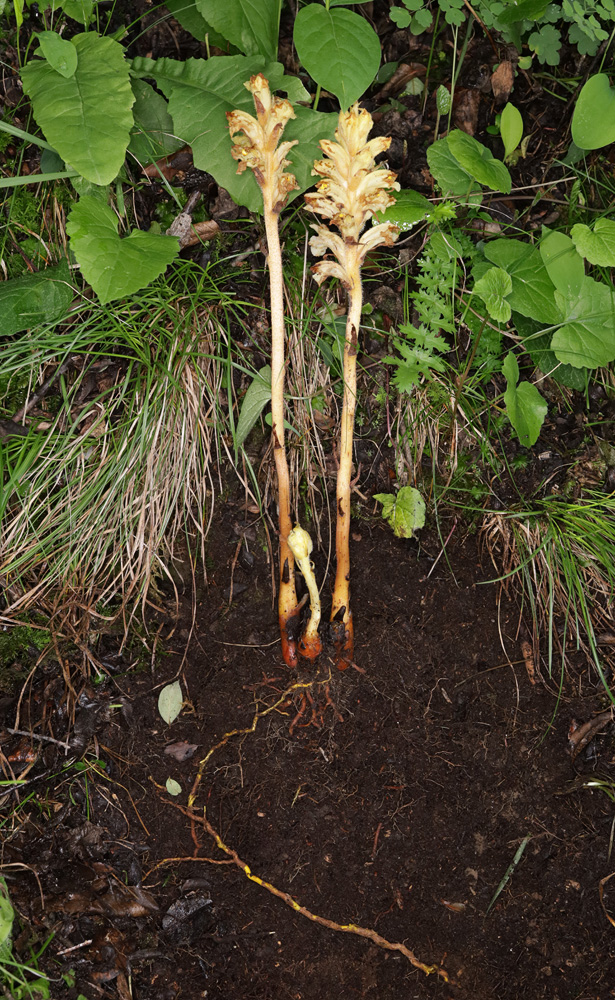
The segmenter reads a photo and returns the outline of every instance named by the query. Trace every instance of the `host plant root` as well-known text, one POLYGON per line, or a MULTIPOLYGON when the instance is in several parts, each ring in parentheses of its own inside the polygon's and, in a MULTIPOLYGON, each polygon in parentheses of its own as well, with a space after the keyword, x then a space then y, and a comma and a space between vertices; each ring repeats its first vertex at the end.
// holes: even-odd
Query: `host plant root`
POLYGON ((357 386, 356 363, 362 306, 361 267, 368 253, 381 245, 393 245, 399 230, 393 223, 387 222, 374 226, 360 235, 366 223, 375 213, 385 211, 395 200, 389 191, 401 189, 394 173, 375 164, 375 157, 389 148, 391 138, 379 137, 366 141, 373 123, 370 113, 355 104, 348 111, 340 113, 335 142, 323 140, 319 143, 326 157, 315 163, 312 173, 321 177, 316 186, 316 192, 304 195, 308 206, 340 231, 337 235, 324 225, 313 225, 317 235, 310 239, 311 250, 318 257, 330 251, 336 259, 318 262, 312 269, 316 281, 320 284, 328 277, 338 278, 349 294, 344 355, 344 388, 336 498, 337 513, 336 534, 336 574, 331 614, 337 666, 343 670, 352 663, 354 652, 353 620, 350 605, 350 558, 349 554, 350 510, 353 440, 357 386))
POLYGON ((280 561, 278 611, 283 656, 288 667, 296 667, 298 662, 296 633, 298 629, 299 615, 295 585, 294 558, 287 541, 292 528, 290 496, 290 480, 285 448, 284 409, 285 353, 284 286, 279 231, 279 215, 286 202, 289 193, 297 187, 295 176, 284 171, 289 162, 285 157, 296 141, 278 144, 287 122, 296 116, 289 101, 272 96, 267 81, 261 73, 253 77, 244 85, 252 93, 257 118, 238 110, 227 113, 231 137, 242 131, 232 150, 232 155, 239 163, 238 174, 250 167, 262 191, 270 280, 271 340, 271 395, 272 437, 278 485, 279 527, 279 557, 280 561))

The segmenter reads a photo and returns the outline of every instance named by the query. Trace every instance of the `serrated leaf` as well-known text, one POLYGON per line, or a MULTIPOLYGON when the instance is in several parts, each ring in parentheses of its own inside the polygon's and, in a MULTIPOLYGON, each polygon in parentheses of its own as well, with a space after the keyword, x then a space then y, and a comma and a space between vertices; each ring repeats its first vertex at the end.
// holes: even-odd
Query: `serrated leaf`
POLYGON ((509 352, 504 361, 502 369, 507 381, 507 389, 504 394, 504 400, 508 417, 522 445, 529 447, 536 443, 548 409, 546 402, 532 383, 526 382, 517 385, 519 377, 519 368, 514 352, 509 352))
POLYGON ((558 291, 565 295, 574 296, 579 295, 585 276, 585 272, 583 260, 575 248, 573 241, 563 233, 549 230, 543 226, 543 237, 540 244, 540 254, 551 280, 558 291))
POLYGON ((555 324, 560 321, 561 315, 555 303, 555 288, 542 261, 540 251, 520 241, 502 238, 486 244, 484 252, 487 259, 507 272, 512 279, 513 288, 508 300, 512 309, 524 315, 544 323, 555 324))
POLYGON ((375 494, 374 499, 383 504, 382 516, 389 524, 397 537, 406 538, 411 538, 415 532, 424 526, 425 520, 425 503, 419 491, 412 487, 402 487, 396 494, 375 494))
POLYGON ((425 196, 413 190, 406 189, 397 193, 395 204, 384 212, 375 214, 375 222, 380 223, 389 221, 398 226, 401 232, 408 231, 419 222, 424 220, 432 210, 431 202, 425 196))
POLYGON ((450 194, 456 197, 465 197, 470 204, 480 204, 482 195, 473 176, 467 171, 463 169, 454 156, 448 145, 448 138, 435 141, 427 150, 427 162, 432 175, 444 195, 450 194))
POLYGON ((562 326, 554 334, 551 346, 559 360, 574 367, 596 368, 608 364, 615 359, 615 292, 613 288, 585 276, 579 296, 567 297, 558 292, 554 295, 559 308, 562 326))
POLYGON ((505 158, 509 157, 517 147, 521 141, 523 134, 523 122, 522 117, 518 109, 510 103, 507 103, 502 112, 500 118, 500 132, 505 151, 505 158))
POLYGON ((131 109, 135 99, 130 83, 129 69, 124 57, 124 48, 113 40, 90 32, 74 36, 70 43, 76 50, 78 63, 75 73, 69 78, 64 77, 43 60, 30 61, 21 71, 24 89, 32 101, 34 117, 48 140, 65 162, 94 184, 105 185, 114 180, 123 164, 133 122, 131 109))
POLYGON ((615 222, 605 219, 599 219, 594 223, 593 230, 583 224, 575 224, 571 230, 571 238, 579 254, 594 265, 609 267, 615 266, 615 222))
POLYGON ((319 4, 309 4, 301 9, 295 18, 294 33, 294 42, 300 61, 313 79, 322 87, 334 94, 339 100, 342 110, 346 110, 363 95, 374 79, 379 69, 381 56, 380 43, 377 35, 366 20, 358 14, 343 8, 328 10, 319 4))
POLYGON ((178 782, 171 778, 168 778, 166 782, 166 789, 169 794, 173 796, 177 796, 181 794, 182 790, 182 786, 178 782))
POLYGON ((125 239, 118 236, 118 220, 112 209, 91 195, 81 198, 71 211, 66 227, 71 240, 71 248, 75 255, 85 278, 90 284, 103 304, 117 298, 122 298, 132 294, 148 284, 164 271, 179 252, 179 243, 175 237, 158 235, 134 229, 125 239))
POLYGON ((77 68, 78 59, 76 47, 53 31, 45 31, 35 34, 41 46, 42 56, 52 68, 65 78, 73 77, 77 68))
POLYGON ((599 149, 615 141, 615 88, 611 87, 607 75, 599 73, 591 77, 585 84, 580 93, 573 113, 571 130, 573 140, 576 146, 585 150, 599 149))
POLYGON ((505 193, 509 193, 512 185, 510 175, 505 165, 500 161, 495 159, 490 151, 478 141, 459 129, 451 130, 447 138, 448 146, 453 155, 462 168, 481 184, 493 190, 499 190, 505 193))
POLYGON ((158 703, 158 710, 160 715, 165 722, 170 725, 180 714, 183 704, 183 695, 179 681, 176 681, 163 687, 159 694, 158 703))
POLYGON ((204 19, 220 34, 247 55, 262 55, 268 60, 274 61, 277 57, 280 10, 281 4, 279 0, 206 0, 196 0, 197 9, 204 19))
POLYGON ((182 140, 175 137, 173 121, 168 111, 167 101, 145 81, 136 78, 131 81, 136 100, 133 108, 134 124, 127 152, 142 166, 153 163, 164 156, 177 150, 183 145, 182 140))
MULTIPOLYGON (((225 188, 237 203, 247 206, 253 212, 262 212, 262 195, 250 170, 237 174, 237 163, 231 156, 231 145, 225 112, 237 109, 254 114, 253 99, 243 84, 254 74, 262 72, 269 81, 271 89, 295 94, 302 85, 294 78, 285 76, 281 63, 266 64, 261 56, 226 56, 203 59, 189 59, 184 62, 168 59, 152 60, 140 57, 133 60, 133 72, 139 76, 154 78, 159 87, 169 99, 169 111, 173 120, 175 133, 183 142, 192 145, 194 166, 212 174, 219 185, 225 188)), ((313 184, 311 173, 314 159, 321 155, 317 142, 322 138, 332 138, 337 124, 338 115, 317 113, 307 108, 296 108, 297 119, 289 121, 284 133, 284 140, 298 139, 300 144, 291 149, 288 157, 292 164, 289 168, 295 175, 300 188, 292 194, 297 195, 313 184)))
POLYGON ((511 307, 506 298, 512 291, 512 280, 507 272, 499 268, 495 267, 490 269, 475 283, 474 290, 482 299, 492 319, 500 323, 507 323, 511 316, 511 307))
POLYGON ((271 366, 267 365, 260 369, 245 393, 235 431, 235 445, 236 451, 241 447, 264 409, 271 400, 271 366))
POLYGON ((67 261, 63 261, 59 265, 34 274, 29 274, 0 283, 0 335, 5 337, 13 335, 41 323, 50 323, 61 318, 67 313, 74 294, 70 282, 70 273, 67 261))

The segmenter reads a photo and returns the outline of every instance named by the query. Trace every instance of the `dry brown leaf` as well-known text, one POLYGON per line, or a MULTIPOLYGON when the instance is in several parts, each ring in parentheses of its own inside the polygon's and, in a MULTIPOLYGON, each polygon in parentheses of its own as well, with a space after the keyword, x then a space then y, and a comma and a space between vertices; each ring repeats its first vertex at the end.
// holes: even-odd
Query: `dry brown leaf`
POLYGON ((496 103, 503 103, 507 101, 514 84, 514 67, 512 61, 504 60, 498 66, 491 76, 491 85, 496 103))
POLYGON ((192 757, 198 748, 198 745, 191 744, 185 741, 179 741, 165 747, 164 753, 174 757, 178 762, 182 762, 192 757))
POLYGON ((455 95, 453 116, 455 125, 469 135, 474 136, 477 128, 480 97, 480 92, 475 89, 461 89, 456 91, 455 95))

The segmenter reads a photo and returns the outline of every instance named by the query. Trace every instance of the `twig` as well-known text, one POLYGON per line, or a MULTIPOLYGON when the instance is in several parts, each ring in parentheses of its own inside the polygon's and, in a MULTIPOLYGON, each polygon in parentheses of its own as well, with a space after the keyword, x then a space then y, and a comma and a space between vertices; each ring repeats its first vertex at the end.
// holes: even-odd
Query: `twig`
POLYGON ((67 751, 71 749, 70 743, 61 741, 54 738, 40 734, 16 729, 8 728, 7 730, 10 734, 23 736, 34 740, 48 742, 61 747, 67 751))
POLYGON ((315 923, 334 931, 353 934, 368 939, 381 948, 403 954, 413 967, 421 970, 427 975, 436 973, 448 984, 455 985, 444 969, 437 965, 427 965, 421 962, 410 949, 400 942, 390 942, 372 929, 351 923, 342 924, 316 914, 300 904, 291 896, 253 873, 248 865, 240 859, 235 850, 227 846, 205 816, 171 801, 163 800, 197 823, 201 824, 209 835, 214 839, 219 849, 228 856, 239 869, 243 871, 247 878, 280 899, 293 910, 315 923))

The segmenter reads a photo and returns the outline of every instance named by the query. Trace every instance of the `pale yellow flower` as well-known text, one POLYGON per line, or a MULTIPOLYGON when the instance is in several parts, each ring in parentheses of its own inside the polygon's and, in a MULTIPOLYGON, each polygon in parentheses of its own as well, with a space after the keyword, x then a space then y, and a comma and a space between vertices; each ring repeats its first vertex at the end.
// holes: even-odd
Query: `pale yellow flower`
POLYGON ((278 144, 287 122, 296 117, 289 100, 271 96, 268 82, 262 73, 252 77, 245 86, 253 95, 256 113, 256 119, 245 111, 236 110, 226 113, 231 137, 240 132, 245 133, 236 139, 230 154, 239 162, 237 173, 242 173, 248 168, 252 170, 265 198, 270 198, 272 210, 279 213, 286 202, 289 193, 298 187, 294 174, 284 172, 290 161, 285 158, 290 149, 297 144, 297 140, 278 144))

